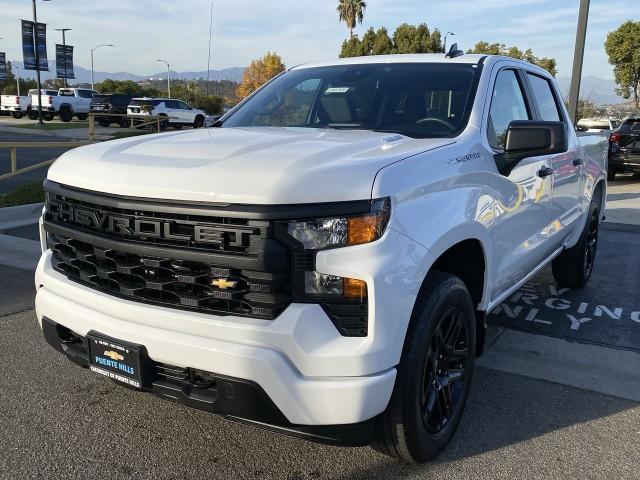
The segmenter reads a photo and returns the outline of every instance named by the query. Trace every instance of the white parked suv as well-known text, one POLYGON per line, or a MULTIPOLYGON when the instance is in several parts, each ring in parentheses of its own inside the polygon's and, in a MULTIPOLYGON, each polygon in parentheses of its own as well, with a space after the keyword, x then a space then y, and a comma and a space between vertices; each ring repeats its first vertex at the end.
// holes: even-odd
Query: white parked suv
MULTIPOLYGON (((194 128, 202 128, 205 123, 206 113, 202 110, 193 108, 183 101, 175 99, 161 98, 134 98, 127 108, 128 115, 143 116, 152 116, 167 117, 167 121, 162 121, 160 127, 163 130, 170 126, 176 129, 180 129, 184 126, 191 126, 194 128)), ((136 122, 140 123, 144 120, 139 118, 134 120, 134 125, 136 122)))
POLYGON ((175 402, 281 432, 330 443, 373 446, 384 453, 411 462, 426 462, 444 448, 458 426, 469 391, 475 357, 483 351, 486 315, 549 263, 557 282, 564 287, 580 288, 590 278, 598 246, 598 228, 605 208, 607 140, 600 135, 576 136, 553 77, 532 64, 504 57, 454 53, 449 54, 375 56, 294 67, 271 81, 216 122, 217 128, 117 140, 74 149, 61 156, 49 169, 41 231, 43 254, 36 271, 36 311, 47 342, 73 362, 120 383, 175 402))

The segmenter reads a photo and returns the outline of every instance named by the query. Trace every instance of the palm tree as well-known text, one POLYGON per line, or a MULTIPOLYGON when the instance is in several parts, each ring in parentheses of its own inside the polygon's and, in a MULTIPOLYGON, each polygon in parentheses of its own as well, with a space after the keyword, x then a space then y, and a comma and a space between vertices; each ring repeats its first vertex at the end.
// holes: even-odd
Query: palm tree
POLYGON ((353 38, 353 30, 356 26, 356 23, 362 23, 366 7, 366 2, 363 0, 339 0, 337 10, 339 17, 339 21, 344 21, 346 24, 349 31, 349 37, 353 38))

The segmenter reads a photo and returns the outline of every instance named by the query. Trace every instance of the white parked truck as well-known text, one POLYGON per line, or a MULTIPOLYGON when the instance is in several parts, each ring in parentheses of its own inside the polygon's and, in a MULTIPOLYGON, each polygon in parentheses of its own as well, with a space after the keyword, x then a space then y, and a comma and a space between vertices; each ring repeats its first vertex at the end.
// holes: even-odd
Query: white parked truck
POLYGON ((483 351, 486 315, 549 263, 560 286, 580 288, 591 276, 598 244, 598 229, 605 208, 607 140, 600 135, 577 137, 553 77, 535 65, 505 57, 462 54, 454 50, 450 54, 371 56, 295 67, 275 78, 216 122, 215 128, 123 139, 67 151, 51 167, 45 184, 46 204, 41 225, 43 254, 35 277, 37 315, 48 343, 75 363, 118 382, 182 404, 285 433, 336 444, 371 445, 389 455, 411 462, 429 461, 447 444, 459 423, 469 390, 475 357, 483 351))
MULTIPOLYGON (((80 120, 86 120, 89 114, 91 101, 93 95, 99 93, 94 90, 81 88, 62 88, 57 91, 57 96, 46 96, 42 97, 42 109, 50 120, 56 115, 58 115, 63 122, 70 122, 75 115, 80 120)), ((38 111, 38 98, 37 93, 32 96, 32 110, 38 111)))
MULTIPOLYGON (((27 96, 11 95, 2 95, 0 101, 1 111, 10 112, 13 117, 17 119, 22 118, 23 115, 31 113, 32 96, 37 97, 37 89, 28 90, 27 96)), ((40 93, 44 96, 54 96, 58 94, 58 90, 42 89, 40 93)))

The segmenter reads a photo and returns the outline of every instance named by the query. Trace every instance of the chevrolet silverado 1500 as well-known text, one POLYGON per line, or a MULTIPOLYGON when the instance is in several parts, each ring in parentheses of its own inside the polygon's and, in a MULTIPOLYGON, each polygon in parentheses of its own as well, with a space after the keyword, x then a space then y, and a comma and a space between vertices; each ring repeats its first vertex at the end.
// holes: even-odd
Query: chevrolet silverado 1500
POLYGON ((367 445, 408 462, 428 462, 449 442, 459 422, 469 390, 475 357, 482 352, 486 315, 549 263, 559 285, 578 288, 588 281, 594 264, 606 190, 607 139, 601 136, 577 136, 554 80, 546 71, 526 62, 494 56, 451 54, 372 56, 295 67, 278 76, 222 117, 212 128, 123 139, 75 149, 62 155, 47 172, 45 209, 41 223, 42 255, 36 274, 36 311, 47 342, 75 363, 129 387, 244 422, 311 439, 345 445, 367 445))

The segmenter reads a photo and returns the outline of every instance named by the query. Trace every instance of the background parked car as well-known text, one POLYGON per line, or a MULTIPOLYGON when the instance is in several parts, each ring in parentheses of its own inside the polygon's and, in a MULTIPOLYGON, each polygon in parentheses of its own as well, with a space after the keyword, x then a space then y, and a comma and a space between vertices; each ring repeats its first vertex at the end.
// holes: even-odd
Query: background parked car
POLYGON ((608 133, 614 130, 620 126, 620 121, 616 119, 606 118, 585 118, 579 120, 577 124, 577 130, 584 132, 608 133))
POLYGON ((133 95, 119 94, 94 94, 90 104, 90 112, 95 114, 95 118, 101 126, 106 127, 113 123, 115 123, 123 127, 129 127, 129 120, 127 117, 127 108, 133 99, 133 95), (114 114, 122 116, 99 116, 100 113, 114 114))
MULTIPOLYGON (((127 113, 133 115, 143 115, 167 117, 167 120, 161 123, 161 129, 165 130, 168 125, 178 129, 184 126, 191 126, 194 128, 200 128, 204 126, 205 122, 206 114, 203 110, 195 109, 190 106, 181 100, 161 98, 134 98, 131 103, 127 108, 127 113)), ((141 119, 134 123, 142 123, 141 119)))
POLYGON ((609 138, 610 144, 609 151, 608 174, 608 180, 613 182, 617 173, 640 173, 640 115, 635 115, 626 118, 623 122, 621 126, 612 132, 609 138))

